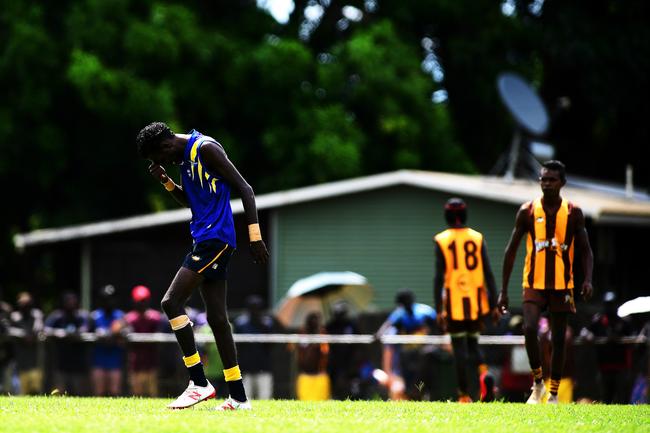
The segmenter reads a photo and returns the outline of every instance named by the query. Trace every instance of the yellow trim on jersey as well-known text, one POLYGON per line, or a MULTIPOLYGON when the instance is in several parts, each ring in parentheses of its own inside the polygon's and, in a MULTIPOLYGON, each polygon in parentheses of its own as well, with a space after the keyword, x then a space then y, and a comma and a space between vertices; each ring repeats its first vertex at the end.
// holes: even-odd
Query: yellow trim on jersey
MULTIPOLYGON (((193 144, 191 149, 190 152, 190 161, 192 162, 196 162, 197 158, 198 150, 199 139, 197 139, 193 144)), ((193 180, 195 176, 194 169, 194 164, 190 164, 191 168, 191 176, 193 180)))
POLYGON ((186 367, 191 367, 200 363, 201 361, 198 351, 192 355, 187 357, 183 356, 183 360, 186 367))
POLYGON ((239 365, 235 366, 231 368, 223 370, 224 376, 226 382, 234 381, 242 379, 242 377, 239 365))
POLYGON ((222 250, 206 265, 197 272, 200 273, 202 272, 216 261, 221 255, 228 247, 228 244, 226 244, 222 250))
POLYGON ((201 162, 200 159, 199 159, 197 163, 197 173, 200 183, 201 188, 203 188, 203 167, 201 162))

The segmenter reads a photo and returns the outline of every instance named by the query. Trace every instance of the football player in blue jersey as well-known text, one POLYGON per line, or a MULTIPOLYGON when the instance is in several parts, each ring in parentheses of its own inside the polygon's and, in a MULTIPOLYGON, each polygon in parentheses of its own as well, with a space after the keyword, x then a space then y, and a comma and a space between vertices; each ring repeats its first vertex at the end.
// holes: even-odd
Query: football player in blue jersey
POLYGON ((208 323, 212 330, 224 367, 224 374, 230 396, 217 410, 234 410, 251 408, 244 389, 226 306, 226 282, 228 262, 236 247, 234 222, 230 205, 230 187, 234 188, 241 196, 249 232, 250 249, 255 263, 263 264, 267 262, 269 254, 261 236, 253 190, 229 159, 223 147, 215 139, 193 130, 188 134, 175 134, 164 122, 154 122, 143 128, 136 138, 139 156, 151 160, 149 171, 181 205, 189 207, 192 212, 190 230, 193 240, 193 245, 163 298, 161 304, 183 353, 183 359, 190 376, 189 387, 168 407, 174 409, 186 408, 215 396, 214 387, 207 381, 196 346, 191 322, 185 311, 185 305, 195 289, 199 286, 206 309, 208 323), (181 183, 177 184, 167 174, 163 166, 171 164, 180 165, 181 183))

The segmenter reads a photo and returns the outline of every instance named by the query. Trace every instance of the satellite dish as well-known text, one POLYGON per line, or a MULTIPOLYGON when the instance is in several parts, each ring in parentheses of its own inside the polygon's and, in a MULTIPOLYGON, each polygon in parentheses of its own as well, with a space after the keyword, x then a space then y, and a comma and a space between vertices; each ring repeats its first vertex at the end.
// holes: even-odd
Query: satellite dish
POLYGON ((539 136, 543 135, 547 132, 549 124, 549 117, 546 109, 543 103, 533 88, 517 74, 509 72, 498 75, 497 85, 500 96, 504 104, 520 127, 527 132, 535 136, 539 136))

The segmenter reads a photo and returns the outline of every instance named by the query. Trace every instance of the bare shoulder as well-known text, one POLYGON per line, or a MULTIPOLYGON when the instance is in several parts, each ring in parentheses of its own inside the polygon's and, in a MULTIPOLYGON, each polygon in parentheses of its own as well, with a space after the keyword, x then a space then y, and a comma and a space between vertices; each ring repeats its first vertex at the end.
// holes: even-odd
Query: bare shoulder
POLYGON ((529 212, 533 203, 533 201, 527 201, 520 206, 519 211, 520 212, 529 212))
POLYGON ((584 215, 581 207, 578 205, 572 202, 569 202, 570 211, 571 213, 576 215, 577 216, 584 217, 584 215))
POLYGON ((519 208, 517 212, 517 216, 516 217, 517 221, 524 219, 531 213, 532 207, 532 203, 530 200, 529 202, 523 203, 519 208))
POLYGON ((570 203, 570 210, 569 217, 573 222, 576 228, 583 228, 585 225, 585 219, 584 214, 582 210, 579 206, 574 203, 570 203))
POLYGON ((210 138, 211 139, 206 139, 200 147, 199 150, 200 155, 203 156, 207 154, 211 154, 226 155, 225 150, 221 144, 215 140, 210 138))

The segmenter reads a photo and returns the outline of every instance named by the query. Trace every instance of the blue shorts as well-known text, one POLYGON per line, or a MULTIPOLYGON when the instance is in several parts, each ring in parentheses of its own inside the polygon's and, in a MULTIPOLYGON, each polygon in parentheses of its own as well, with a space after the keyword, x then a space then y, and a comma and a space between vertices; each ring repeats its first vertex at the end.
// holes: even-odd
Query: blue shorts
POLYGON ((223 280, 227 279, 227 270, 230 259, 235 250, 232 246, 215 239, 202 241, 194 244, 192 250, 185 258, 182 266, 204 276, 209 279, 219 280, 223 280))
POLYGON ((107 370, 118 370, 122 368, 124 355, 124 350, 119 347, 109 347, 98 345, 93 349, 92 364, 93 368, 97 368, 107 370))

